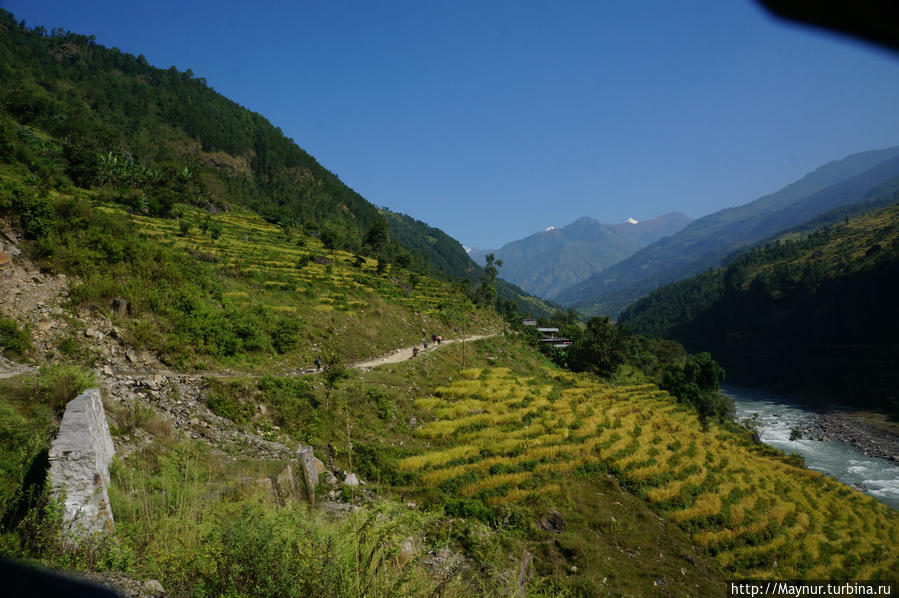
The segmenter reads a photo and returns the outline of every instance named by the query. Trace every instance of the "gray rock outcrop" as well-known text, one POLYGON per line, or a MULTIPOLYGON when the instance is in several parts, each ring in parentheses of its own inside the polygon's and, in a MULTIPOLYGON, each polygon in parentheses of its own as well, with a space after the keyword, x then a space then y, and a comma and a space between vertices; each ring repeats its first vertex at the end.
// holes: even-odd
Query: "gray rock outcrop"
POLYGON ((49 475, 53 497, 63 497, 64 510, 63 515, 65 530, 74 538, 86 536, 99 532, 114 532, 114 522, 107 491, 109 480, 108 469, 114 454, 114 447, 109 431, 99 389, 88 389, 67 405, 59 431, 49 450, 49 475))
POLYGON ((302 470, 303 480, 306 492, 306 497, 310 505, 314 505, 315 497, 315 489, 319 480, 319 475, 325 471, 324 464, 314 456, 313 448, 310 446, 300 446, 296 453, 296 458, 302 470))

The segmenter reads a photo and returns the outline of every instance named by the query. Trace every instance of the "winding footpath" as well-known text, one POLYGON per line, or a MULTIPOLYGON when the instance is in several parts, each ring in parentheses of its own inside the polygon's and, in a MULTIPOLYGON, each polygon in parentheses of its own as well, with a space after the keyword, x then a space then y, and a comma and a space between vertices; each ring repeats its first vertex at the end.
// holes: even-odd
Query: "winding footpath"
MULTIPOLYGON (((502 331, 488 334, 466 336, 461 338, 443 339, 440 345, 429 343, 429 349, 423 349, 421 344, 400 348, 388 353, 372 359, 351 363, 346 366, 353 369, 366 370, 389 364, 399 363, 412 358, 414 348, 419 348, 419 357, 439 349, 440 346, 463 342, 471 342, 501 335, 502 331)), ((129 376, 135 378, 142 378, 160 376, 164 378, 182 377, 186 376, 204 378, 226 378, 235 377, 260 378, 268 374, 251 373, 228 370, 215 370, 188 372, 182 372, 164 369, 132 369, 110 368, 109 375, 118 376, 129 376)), ((293 377, 314 374, 318 371, 314 368, 307 368, 283 371, 280 376, 293 377)), ((9 376, 17 374, 10 372, 9 376)), ((4 377, 1 372, 0 377, 4 377)))

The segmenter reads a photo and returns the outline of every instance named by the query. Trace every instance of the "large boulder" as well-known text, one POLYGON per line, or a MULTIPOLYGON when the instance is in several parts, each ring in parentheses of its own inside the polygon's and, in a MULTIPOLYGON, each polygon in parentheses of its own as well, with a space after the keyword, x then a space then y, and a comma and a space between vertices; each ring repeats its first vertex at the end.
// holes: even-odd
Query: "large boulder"
POLYGON ((75 539, 101 532, 114 533, 114 522, 107 491, 109 480, 109 466, 114 455, 114 447, 109 431, 99 388, 93 388, 86 391, 68 403, 58 433, 49 450, 51 496, 63 499, 63 522, 66 532, 75 539))
POLYGON ((312 446, 300 446, 296 453, 296 458, 300 466, 307 499, 310 505, 314 505, 315 497, 315 489, 318 483, 320 474, 326 471, 323 462, 316 458, 312 446))

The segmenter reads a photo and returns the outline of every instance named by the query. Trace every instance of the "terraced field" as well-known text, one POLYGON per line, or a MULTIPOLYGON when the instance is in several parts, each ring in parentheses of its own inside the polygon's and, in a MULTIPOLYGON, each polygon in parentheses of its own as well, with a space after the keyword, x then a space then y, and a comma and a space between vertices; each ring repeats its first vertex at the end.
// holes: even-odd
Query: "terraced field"
MULTIPOLYGON (((197 259, 213 264, 222 272, 226 288, 225 299, 237 305, 298 315, 303 321, 310 344, 325 344, 334 348, 347 359, 358 359, 416 342, 433 333, 455 337, 453 330, 464 322, 471 332, 494 330, 501 326, 495 312, 477 309, 469 302, 461 301, 459 291, 451 283, 393 267, 378 275, 376 260, 338 250, 327 250, 318 239, 293 231, 289 233, 249 212, 235 210, 214 216, 188 208, 180 220, 152 218, 133 213, 128 216, 146 237, 188 252, 197 259)), ((112 204, 100 209, 115 211, 120 209, 112 204)))
POLYGON ((421 483, 495 505, 555 494, 562 475, 592 475, 607 470, 651 504, 657 511, 689 533, 696 545, 706 548, 735 578, 891 579, 899 568, 899 515, 881 503, 834 480, 796 464, 780 453, 754 444, 742 432, 713 424, 704 432, 694 413, 677 404, 674 398, 650 384, 613 387, 582 376, 554 371, 528 378, 497 368, 469 371, 431 396, 414 403, 426 422, 415 434, 431 442, 431 450, 402 460, 401 468, 416 474, 421 483))

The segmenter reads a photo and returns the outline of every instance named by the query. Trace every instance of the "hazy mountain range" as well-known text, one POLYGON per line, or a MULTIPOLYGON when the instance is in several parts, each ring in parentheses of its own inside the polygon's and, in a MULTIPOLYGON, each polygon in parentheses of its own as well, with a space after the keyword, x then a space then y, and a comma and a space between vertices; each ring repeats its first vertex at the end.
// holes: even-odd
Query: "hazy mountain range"
POLYGON ((721 264, 723 259, 736 251, 756 244, 779 232, 803 223, 833 209, 864 201, 878 194, 884 186, 892 186, 899 174, 899 146, 854 154, 822 166, 802 178, 778 191, 741 206, 722 210, 694 221, 675 234, 659 239, 626 258, 553 296, 554 301, 574 308, 586 315, 603 314, 616 315, 632 302, 662 285, 683 279, 721 264))
POLYGON ((484 255, 491 253, 504 262, 499 271, 502 278, 519 286, 528 292, 546 299, 552 299, 565 289, 618 262, 651 243, 676 232, 688 224, 692 219, 681 213, 670 213, 651 220, 639 221, 632 218, 620 224, 606 224, 589 217, 583 217, 562 228, 551 227, 522 239, 511 242, 496 250, 471 249, 470 255, 477 263, 484 264, 484 255))

